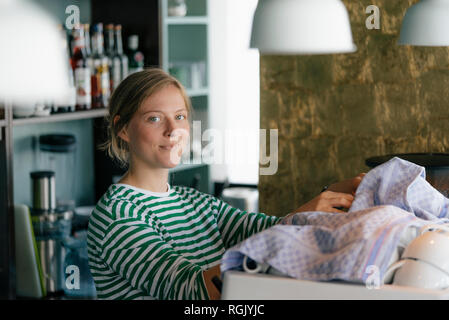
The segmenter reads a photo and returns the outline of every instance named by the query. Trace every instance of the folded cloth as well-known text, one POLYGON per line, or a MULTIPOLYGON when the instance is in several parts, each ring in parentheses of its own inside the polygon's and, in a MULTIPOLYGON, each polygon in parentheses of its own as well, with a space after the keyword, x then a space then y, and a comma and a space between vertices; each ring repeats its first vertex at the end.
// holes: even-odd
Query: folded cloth
POLYGON ((375 272, 379 280, 383 278, 386 270, 398 257, 398 250, 407 246, 418 234, 419 228, 432 223, 448 223, 449 219, 443 219, 447 214, 447 199, 425 181, 425 172, 423 168, 395 157, 388 162, 368 172, 359 187, 353 204, 348 213, 305 212, 297 213, 288 221, 289 225, 279 224, 256 234, 226 251, 222 259, 221 270, 224 274, 229 270, 242 270, 245 255, 257 263, 271 266, 285 275, 296 278, 310 280, 341 280, 366 283, 367 279, 375 272))
POLYGON ((427 182, 425 168, 405 160, 395 157, 389 161, 371 170, 364 178, 358 188, 353 202, 349 211, 356 211, 379 205, 393 205, 412 213, 421 219, 430 220, 436 220, 440 218, 447 218, 449 214, 449 200, 427 182))

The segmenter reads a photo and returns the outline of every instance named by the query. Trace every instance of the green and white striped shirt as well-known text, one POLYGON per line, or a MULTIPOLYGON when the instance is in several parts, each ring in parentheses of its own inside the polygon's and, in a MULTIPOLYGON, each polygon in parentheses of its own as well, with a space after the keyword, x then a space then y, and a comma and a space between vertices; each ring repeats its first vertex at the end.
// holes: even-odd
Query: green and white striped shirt
POLYGON ((224 251, 252 235, 265 229, 279 222, 281 218, 260 213, 246 212, 233 207, 217 198, 189 187, 175 186, 164 193, 156 193, 122 184, 113 184, 98 202, 89 220, 88 235, 88 248, 89 264, 96 286, 98 298, 103 299, 209 299, 202 272, 220 263, 224 251))

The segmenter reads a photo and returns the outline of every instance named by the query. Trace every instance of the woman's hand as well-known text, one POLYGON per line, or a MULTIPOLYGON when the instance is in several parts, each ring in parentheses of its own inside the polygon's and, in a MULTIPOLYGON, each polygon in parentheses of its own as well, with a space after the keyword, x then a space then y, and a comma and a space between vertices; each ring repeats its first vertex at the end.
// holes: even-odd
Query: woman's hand
POLYGON ((294 211, 295 213, 300 212, 313 211, 317 211, 337 213, 344 213, 344 211, 335 208, 345 208, 349 209, 354 199, 354 196, 348 193, 335 192, 331 191, 326 191, 321 193, 316 197, 294 211))
POLYGON ((363 173, 362 173, 357 176, 351 179, 350 179, 335 183, 331 185, 327 188, 327 191, 331 191, 335 192, 351 194, 351 195, 355 195, 357 189, 364 176, 367 174, 363 173))
POLYGON ((366 174, 362 173, 351 179, 346 180, 330 185, 326 190, 310 201, 300 207, 285 218, 292 216, 297 212, 318 211, 336 213, 344 213, 343 208, 348 209, 350 208, 354 199, 357 189, 363 178, 366 174))

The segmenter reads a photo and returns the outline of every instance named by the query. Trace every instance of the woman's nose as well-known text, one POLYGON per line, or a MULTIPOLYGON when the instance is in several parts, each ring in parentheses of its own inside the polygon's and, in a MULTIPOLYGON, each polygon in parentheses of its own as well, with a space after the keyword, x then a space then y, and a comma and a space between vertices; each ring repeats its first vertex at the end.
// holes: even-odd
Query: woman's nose
POLYGON ((176 125, 175 121, 171 119, 167 119, 165 122, 165 134, 169 136, 170 136, 175 129, 176 129, 176 125))
POLYGON ((185 130, 182 126, 182 125, 178 123, 174 120, 168 119, 166 125, 166 135, 171 139, 175 139, 179 138, 183 136, 183 130, 185 130))

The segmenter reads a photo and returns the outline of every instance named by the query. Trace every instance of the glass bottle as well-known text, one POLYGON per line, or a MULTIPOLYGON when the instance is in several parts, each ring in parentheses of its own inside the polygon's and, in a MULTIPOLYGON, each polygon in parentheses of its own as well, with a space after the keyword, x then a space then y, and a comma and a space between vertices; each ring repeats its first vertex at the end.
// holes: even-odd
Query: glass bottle
POLYGON ((91 50, 90 30, 90 25, 88 24, 83 24, 85 37, 85 41, 86 55, 90 57, 92 53, 91 50))
POLYGON ((144 66, 144 55, 138 50, 139 40, 138 35, 131 35, 128 39, 128 46, 129 50, 128 55, 129 62, 128 64, 129 68, 128 69, 130 74, 137 72, 142 71, 144 66))
POLYGON ((120 61, 115 61, 114 42, 114 24, 108 24, 105 28, 105 45, 106 55, 108 59, 108 65, 110 73, 110 90, 111 94, 115 87, 120 81, 120 61))
POLYGON ((84 28, 81 28, 81 26, 78 26, 72 30, 73 40, 73 44, 71 62, 72 68, 74 73, 74 77, 76 90, 76 110, 86 110, 91 108, 91 80, 89 67, 85 47, 84 28))
MULTIPOLYGON (((115 28, 115 43, 114 41, 115 47, 115 55, 120 61, 120 81, 124 80, 128 75, 128 58, 124 53, 123 49, 122 36, 122 26, 120 25, 116 25, 115 28)), ((117 85, 118 87, 118 82, 115 86, 115 89, 117 85)))
POLYGON ((109 73, 108 58, 104 55, 103 38, 103 27, 102 23, 98 23, 93 26, 92 45, 92 59, 93 63, 91 79, 92 89, 92 108, 102 108, 107 106, 108 104, 110 93, 110 78, 109 73))

